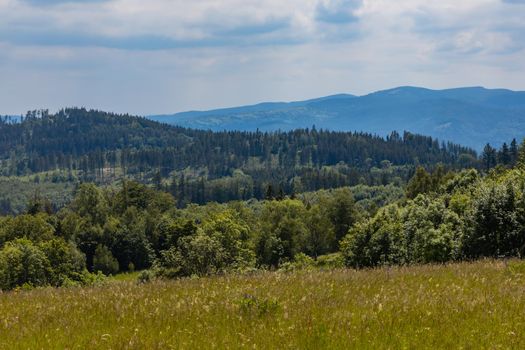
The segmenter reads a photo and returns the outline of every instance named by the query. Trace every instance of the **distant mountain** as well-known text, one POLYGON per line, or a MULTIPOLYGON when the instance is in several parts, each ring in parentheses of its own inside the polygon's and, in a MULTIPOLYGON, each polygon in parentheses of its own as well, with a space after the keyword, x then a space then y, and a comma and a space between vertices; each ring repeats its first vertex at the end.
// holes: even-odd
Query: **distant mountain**
POLYGON ((385 135, 394 130, 411 132, 429 135, 443 140, 457 142, 479 150, 488 142, 497 147, 513 138, 520 140, 525 136, 525 91, 514 91, 503 89, 487 89, 480 87, 473 87, 439 90, 433 90, 415 87, 399 87, 362 96, 342 94, 304 101, 285 103, 262 103, 256 105, 206 111, 195 111, 166 115, 148 116, 153 120, 186 127, 218 131, 223 130, 237 130, 250 131, 258 129, 262 131, 285 130, 315 126, 319 128, 341 131, 362 131, 385 135))

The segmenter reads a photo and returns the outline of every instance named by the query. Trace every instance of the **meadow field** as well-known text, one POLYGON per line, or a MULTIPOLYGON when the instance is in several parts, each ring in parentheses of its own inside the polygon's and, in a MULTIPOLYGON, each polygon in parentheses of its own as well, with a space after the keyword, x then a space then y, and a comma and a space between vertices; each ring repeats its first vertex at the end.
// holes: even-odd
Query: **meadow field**
POLYGON ((104 284, 90 287, 52 288, 0 293, 0 349, 211 349, 216 348, 293 349, 525 349, 525 263, 518 260, 407 267, 385 268, 369 270, 346 270, 279 272, 258 272, 251 275, 238 275, 169 281, 159 280, 140 285, 132 275, 109 280, 104 284))

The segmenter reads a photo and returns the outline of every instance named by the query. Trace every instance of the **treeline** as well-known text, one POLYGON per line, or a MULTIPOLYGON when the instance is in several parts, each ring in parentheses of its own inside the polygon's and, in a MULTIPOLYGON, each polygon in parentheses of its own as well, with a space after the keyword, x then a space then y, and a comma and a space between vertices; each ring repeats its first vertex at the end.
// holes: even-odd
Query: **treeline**
POLYGON ((490 169, 498 165, 509 166, 515 166, 518 160, 519 148, 516 139, 512 139, 509 146, 505 141, 499 150, 493 147, 488 143, 486 145, 483 150, 481 157, 481 160, 483 168, 488 171, 490 169))
POLYGON ((30 111, 20 123, 14 123, 0 118, 0 175, 9 176, 33 175, 35 183, 40 181, 42 172, 53 173, 53 182, 93 182, 101 184, 110 184, 119 179, 126 178, 153 185, 174 194, 179 206, 195 203, 203 204, 209 201, 227 202, 231 200, 254 198, 261 199, 327 188, 334 188, 359 184, 382 185, 389 183, 404 183, 412 176, 415 166, 420 164, 430 169, 440 163, 451 169, 480 166, 474 150, 450 143, 441 143, 431 138, 406 132, 401 135, 395 132, 386 138, 359 132, 332 132, 313 128, 283 132, 214 132, 188 129, 160 124, 143 118, 72 108, 51 115, 46 111, 30 111))
POLYGON ((377 214, 355 225, 341 243, 341 250, 347 265, 354 267, 371 267, 381 265, 446 262, 487 257, 494 258, 523 257, 525 253, 525 164, 521 161, 513 170, 502 166, 493 169, 487 176, 483 177, 474 169, 462 171, 458 174, 443 174, 439 179, 420 168, 409 184, 407 191, 408 200, 389 205, 379 210, 377 214))
POLYGON ((33 286, 81 283, 93 273, 100 271, 107 274, 152 268, 167 276, 201 275, 265 267, 275 268, 302 252, 315 257, 338 250, 338 242, 359 219, 391 198, 398 199, 396 188, 389 186, 355 189, 364 205, 356 204, 349 188, 307 194, 300 199, 284 198, 280 200, 237 202, 222 204, 211 203, 204 206, 193 205, 185 209, 177 209, 172 196, 135 182, 124 182, 118 190, 102 189, 92 184, 84 184, 80 186, 71 205, 53 215, 51 203, 41 198, 33 198, 25 214, 0 218, 0 289, 11 289, 25 284, 33 286), (371 200, 377 205, 369 205, 371 200))
POLYGON ((487 257, 522 257, 525 251, 525 166, 519 165, 513 169, 498 167, 485 177, 475 169, 452 172, 439 168, 430 174, 420 167, 407 187, 405 195, 395 192, 400 188, 391 186, 344 188, 303 194, 294 199, 289 197, 262 201, 237 201, 224 204, 191 205, 184 209, 178 209, 172 196, 135 182, 124 182, 119 189, 102 189, 92 184, 80 185, 72 204, 53 215, 50 203, 40 198, 32 199, 25 215, 0 218, 0 285, 2 289, 10 289, 24 284, 33 286, 83 283, 94 279, 98 270, 108 275, 137 269, 150 271, 142 275, 145 279, 155 276, 171 277, 196 276, 264 268, 289 268, 311 264, 335 266, 370 267, 381 265, 446 262, 487 257))

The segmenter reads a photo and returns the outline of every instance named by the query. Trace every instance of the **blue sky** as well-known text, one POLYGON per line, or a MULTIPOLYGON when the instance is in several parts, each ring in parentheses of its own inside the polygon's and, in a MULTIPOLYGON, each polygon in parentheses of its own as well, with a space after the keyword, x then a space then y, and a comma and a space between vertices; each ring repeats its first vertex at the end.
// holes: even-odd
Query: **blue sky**
POLYGON ((525 91, 525 0, 191 0, 0 0, 0 114, 20 114, 29 109, 79 106, 136 114, 156 114, 248 104, 264 101, 297 100, 343 92, 357 94, 403 85, 413 85, 434 88, 470 86, 502 87, 525 91))

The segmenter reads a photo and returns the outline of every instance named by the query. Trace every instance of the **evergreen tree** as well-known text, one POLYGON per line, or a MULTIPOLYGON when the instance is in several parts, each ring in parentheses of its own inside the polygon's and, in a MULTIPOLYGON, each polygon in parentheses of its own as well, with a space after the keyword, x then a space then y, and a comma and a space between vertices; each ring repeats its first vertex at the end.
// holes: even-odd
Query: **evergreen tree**
POLYGON ((508 145, 505 143, 504 142, 501 149, 498 153, 498 163, 502 164, 503 165, 507 165, 511 164, 511 154, 508 145))
POLYGON ((513 165, 515 165, 517 161, 518 157, 518 148, 516 139, 514 138, 511 142, 509 152, 512 166, 513 165))
POLYGON ((482 157, 483 164, 486 171, 490 170, 493 167, 497 164, 496 151, 491 145, 487 143, 483 150, 482 157))

